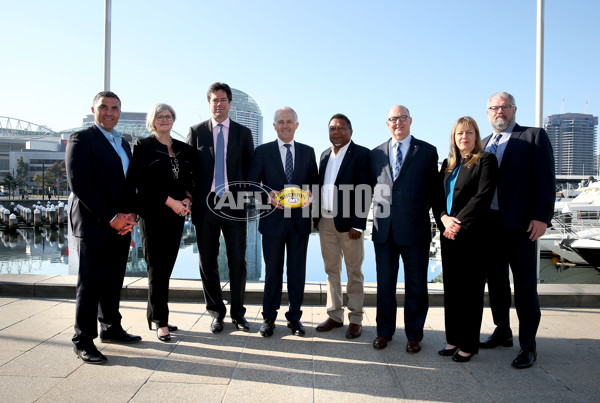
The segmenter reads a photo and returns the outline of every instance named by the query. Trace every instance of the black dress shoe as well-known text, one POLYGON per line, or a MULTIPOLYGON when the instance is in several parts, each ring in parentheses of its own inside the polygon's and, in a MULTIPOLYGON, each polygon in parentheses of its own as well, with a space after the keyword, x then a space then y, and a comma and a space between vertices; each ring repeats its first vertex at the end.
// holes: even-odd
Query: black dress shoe
POLYGON ((494 333, 484 341, 479 343, 479 347, 485 349, 490 349, 498 347, 498 346, 511 347, 513 346, 513 339, 512 335, 507 336, 499 335, 495 330, 494 333))
POLYGON ((249 323, 248 323, 244 317, 242 317, 238 319, 233 319, 232 317, 232 322, 236 327, 236 329, 240 331, 244 331, 248 332, 250 329, 249 323))
POLYGON ((458 351, 459 347, 457 346, 453 348, 451 348, 449 349, 445 347, 437 352, 441 356, 452 356, 458 351))
POLYGON ((169 325, 167 326, 169 331, 170 332, 174 332, 178 330, 178 327, 174 325, 169 325))
POLYGON ((129 334, 123 329, 118 330, 110 331, 105 331, 100 333, 100 338, 103 343, 120 343, 127 344, 140 342, 142 339, 140 336, 129 334))
POLYGON ((291 329, 291 333, 294 335, 300 336, 304 336, 305 334, 305 329, 301 322, 298 320, 291 320, 293 321, 288 321, 287 326, 287 327, 291 329))
POLYGON ((275 324, 273 320, 265 319, 263 323, 260 328, 260 332, 261 336, 265 337, 269 337, 273 335, 275 324))
POLYGON ((157 328, 157 338, 161 341, 165 342, 169 342, 171 341, 171 337, 170 333, 169 333, 165 335, 160 335, 159 332, 160 328, 157 328))
POLYGON ((527 368, 531 367, 536 360, 537 356, 536 352, 520 350, 518 354, 511 364, 514 368, 521 369, 527 368))
POLYGON ((89 348, 83 349, 79 349, 74 345, 73 350, 78 358, 87 363, 94 364, 104 364, 107 360, 106 356, 105 356, 96 349, 95 346, 89 348))
POLYGON ((214 318, 210 326, 210 328, 211 332, 216 333, 218 333, 222 331, 224 327, 223 324, 223 318, 217 318, 214 318))
POLYGON ((472 359, 473 354, 467 355, 469 356, 464 356, 460 354, 459 353, 460 350, 457 350, 455 354, 451 357, 453 361, 462 363, 470 361, 471 357, 472 359))

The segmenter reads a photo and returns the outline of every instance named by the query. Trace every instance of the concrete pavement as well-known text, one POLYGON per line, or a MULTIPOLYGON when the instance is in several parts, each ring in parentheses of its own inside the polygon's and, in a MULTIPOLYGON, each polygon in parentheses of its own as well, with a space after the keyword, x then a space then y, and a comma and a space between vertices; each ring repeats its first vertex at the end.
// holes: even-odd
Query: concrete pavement
MULTIPOLYGON (((227 318, 224 331, 216 335, 209 331, 210 318, 200 302, 170 302, 170 322, 180 327, 169 344, 158 341, 154 332, 148 330, 145 318, 145 301, 128 299, 122 301, 123 325, 129 332, 143 336, 142 343, 131 345, 103 344, 96 338, 97 346, 110 360, 103 366, 84 364, 72 351, 74 304, 73 298, 8 296, 5 280, 0 299, 0 401, 5 402, 59 402, 106 401, 117 402, 174 401, 231 402, 248 399, 262 402, 297 401, 462 401, 534 401, 591 402, 600 400, 600 307, 544 307, 538 338, 538 360, 531 369, 516 370, 509 366, 519 347, 483 350, 468 363, 460 364, 436 353, 444 344, 443 308, 436 306, 430 309, 427 319, 422 353, 409 354, 404 351, 406 341, 402 327, 403 309, 398 309, 398 331, 386 349, 374 350, 371 344, 375 336, 375 307, 366 307, 362 337, 354 340, 344 339, 345 327, 326 333, 315 333, 314 326, 326 319, 325 306, 305 306, 302 320, 307 329, 306 337, 291 336, 281 312, 273 338, 263 338, 257 333, 261 323, 260 304, 248 305, 247 319, 251 322, 251 333, 237 332, 227 318)), ((490 311, 485 309, 482 337, 491 333, 493 326, 490 311)), ((516 338, 517 319, 514 309, 511 313, 516 338)))

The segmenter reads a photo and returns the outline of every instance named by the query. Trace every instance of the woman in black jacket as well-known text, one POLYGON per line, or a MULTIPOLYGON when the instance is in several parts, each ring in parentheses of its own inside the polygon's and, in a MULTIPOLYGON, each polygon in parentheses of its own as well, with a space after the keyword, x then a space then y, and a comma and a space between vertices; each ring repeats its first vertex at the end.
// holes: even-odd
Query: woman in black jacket
POLYGON ((442 233, 441 240, 444 290, 444 303, 446 338, 447 345, 438 353, 443 356, 452 356, 454 361, 467 362, 478 352, 481 321, 482 317, 485 280, 484 264, 485 260, 491 258, 485 254, 487 232, 494 230, 485 224, 497 183, 498 165, 495 155, 483 151, 479 130, 475 120, 470 117, 461 117, 454 125, 451 135, 450 155, 443 163, 440 173, 438 202, 434 209, 434 214, 442 233))
POLYGON ((132 164, 138 195, 138 202, 141 219, 139 223, 142 240, 142 246, 148 270, 148 302, 147 315, 149 328, 152 329, 152 323, 156 323, 158 340, 167 342, 171 340, 170 331, 176 331, 177 327, 168 325, 168 301, 169 281, 178 253, 186 215, 190 212, 193 190, 194 150, 185 143, 172 138, 170 134, 176 115, 172 107, 165 104, 156 104, 147 115, 146 126, 153 136, 136 140, 133 153, 132 164))

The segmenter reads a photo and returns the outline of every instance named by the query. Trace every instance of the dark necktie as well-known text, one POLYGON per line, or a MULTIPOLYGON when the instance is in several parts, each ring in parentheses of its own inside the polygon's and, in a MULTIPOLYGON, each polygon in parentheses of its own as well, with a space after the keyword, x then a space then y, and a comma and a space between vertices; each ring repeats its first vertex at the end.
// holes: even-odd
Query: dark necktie
POLYGON ((396 152, 394 162, 393 173, 393 177, 394 181, 396 180, 399 175, 400 169, 401 166, 403 161, 403 157, 401 149, 401 143, 397 142, 395 146, 396 146, 396 152))
POLYGON ((223 124, 218 124, 219 130, 217 137, 216 151, 215 158, 215 190, 216 194, 220 197, 224 194, 225 190, 224 151, 224 137, 222 129, 223 124))
POLYGON ((286 154, 285 173, 288 184, 291 184, 292 180, 293 172, 293 159, 291 151, 291 144, 284 144, 284 146, 287 149, 286 154))
POLYGON ((497 134, 495 139, 489 150, 490 153, 496 155, 496 154, 499 144, 500 139, 502 134, 500 133, 498 134, 497 134))

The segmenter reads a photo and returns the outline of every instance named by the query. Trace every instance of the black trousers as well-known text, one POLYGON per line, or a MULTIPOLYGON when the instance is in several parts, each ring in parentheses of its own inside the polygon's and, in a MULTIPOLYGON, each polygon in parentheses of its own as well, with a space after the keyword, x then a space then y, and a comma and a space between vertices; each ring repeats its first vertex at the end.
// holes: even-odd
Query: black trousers
POLYGON ((397 245, 393 240, 391 230, 387 241, 383 243, 374 243, 376 259, 377 283, 377 310, 376 319, 378 336, 392 337, 396 329, 397 302, 396 295, 400 257, 402 257, 404 267, 405 295, 404 311, 405 333, 409 341, 421 341, 423 337, 423 330, 429 305, 427 283, 427 270, 429 262, 429 244, 419 245, 397 245))
POLYGON ((306 275, 306 259, 309 235, 299 234, 291 222, 285 222, 286 230, 282 236, 273 236, 263 233, 262 238, 263 253, 265 262, 265 282, 263 300, 263 310, 262 314, 264 319, 275 320, 281 304, 283 280, 284 257, 286 258, 287 276, 287 286, 289 302, 289 308, 285 315, 287 319, 291 321, 300 320, 302 313, 301 306, 303 301, 306 275))
POLYGON ((159 327, 166 327, 168 323, 169 310, 168 305, 169 283, 179 250, 185 217, 178 216, 169 209, 169 211, 163 211, 159 214, 146 217, 140 220, 139 224, 145 260, 147 264, 148 280, 148 295, 147 318, 153 321, 159 327))
POLYGON ((515 306, 519 320, 519 340, 521 349, 528 351, 536 351, 536 344, 535 340, 541 317, 541 313, 537 290, 537 253, 536 242, 532 242, 529 238, 529 234, 524 230, 518 231, 506 227, 499 213, 495 212, 490 214, 490 227, 496 229, 492 232, 489 245, 494 245, 494 254, 486 261, 489 298, 494 322, 499 332, 511 335, 509 315, 511 303, 511 292, 509 274, 509 266, 512 271, 514 288, 515 306))
MULTIPOLYGON (((239 319, 245 315, 244 299, 247 277, 247 272, 245 259, 246 245, 247 224, 245 220, 236 220, 215 214, 211 211, 207 211, 203 219, 196 223, 196 230, 198 247, 200 258, 200 271, 206 303, 206 307, 212 317, 224 317, 226 313, 226 308, 223 301, 221 286, 221 279, 219 274, 218 259, 220 247, 219 239, 222 231, 224 237, 228 263, 231 298, 231 306, 230 315, 232 319, 239 319)), ((209 197, 207 201, 211 202, 214 197, 209 197)), ((239 214, 239 212, 234 212, 229 215, 239 214)), ((227 211, 222 211, 227 215, 227 211)))
POLYGON ((124 279, 131 238, 129 234, 121 236, 116 234, 106 239, 94 239, 73 237, 75 244, 71 246, 70 253, 76 253, 79 259, 78 278, 77 282, 76 297, 75 333, 72 339, 76 346, 83 348, 90 346, 98 335, 97 322, 101 323, 101 330, 105 331, 112 327, 121 328, 121 316, 119 312, 120 294, 124 279))
POLYGON ((479 341, 482 318, 485 281, 485 275, 484 266, 488 263, 489 255, 484 257, 482 250, 485 246, 485 234, 478 233, 461 237, 460 233, 456 240, 451 240, 441 235, 444 294, 444 305, 446 340, 448 344, 457 346, 466 353, 477 354, 479 347, 479 341))

